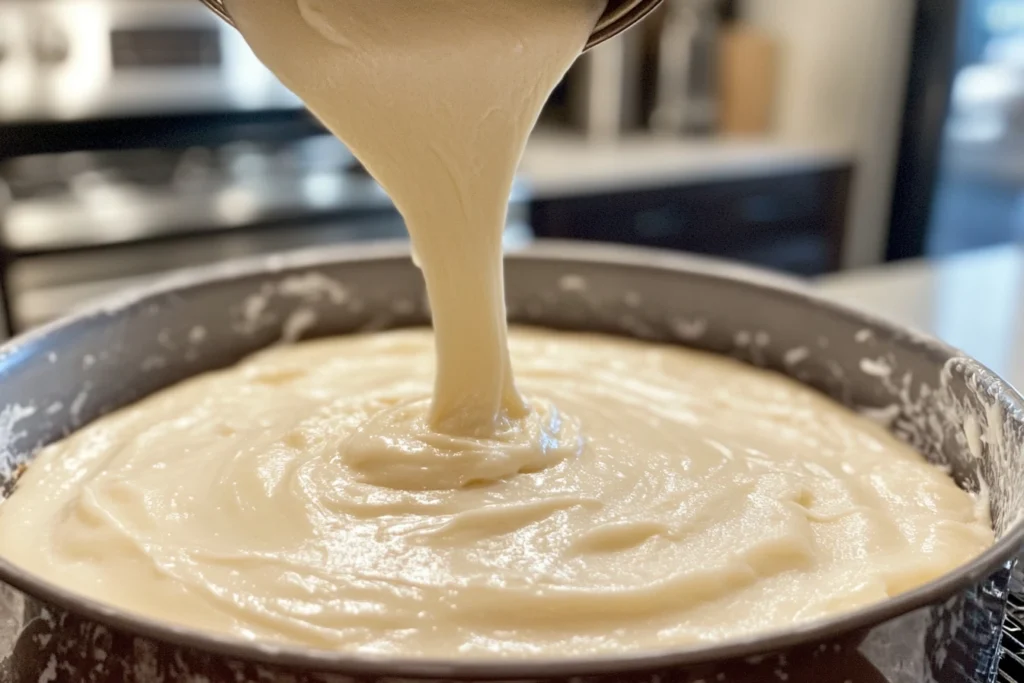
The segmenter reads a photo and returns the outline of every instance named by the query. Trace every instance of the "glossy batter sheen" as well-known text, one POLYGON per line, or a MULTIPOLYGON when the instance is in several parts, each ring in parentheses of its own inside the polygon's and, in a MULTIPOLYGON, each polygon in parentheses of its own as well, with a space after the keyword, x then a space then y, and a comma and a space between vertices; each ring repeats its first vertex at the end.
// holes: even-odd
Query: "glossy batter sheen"
POLYGON ((365 440, 377 438, 374 418, 399 406, 428 402, 433 378, 432 336, 423 330, 279 347, 226 371, 188 381, 98 423, 43 453, 0 514, 0 549, 19 564, 73 589, 131 610, 243 636, 370 652, 436 656, 559 656, 656 648, 777 628, 883 599, 934 578, 974 556, 993 541, 986 514, 948 478, 875 425, 787 379, 705 354, 607 338, 515 331, 511 355, 523 393, 546 407, 542 423, 558 445, 543 455, 517 443, 521 435, 467 442, 423 429, 424 451, 409 450, 405 462, 365 457, 365 440), (434 463, 436 450, 459 455, 434 463), (436 473, 462 478, 458 487, 436 473))
POLYGON ((555 657, 659 648, 782 627, 883 599, 949 571, 993 542, 986 511, 944 475, 878 428, 787 380, 704 355, 602 338, 522 332, 507 344, 501 261, 502 222, 515 167, 543 101, 584 44, 603 7, 599 0, 227 0, 232 16, 258 53, 354 151, 388 191, 405 217, 427 282, 436 330, 386 334, 274 349, 231 370, 194 379, 102 420, 43 453, 0 511, 0 552, 17 563, 76 591, 146 615, 246 637, 401 656, 555 657))

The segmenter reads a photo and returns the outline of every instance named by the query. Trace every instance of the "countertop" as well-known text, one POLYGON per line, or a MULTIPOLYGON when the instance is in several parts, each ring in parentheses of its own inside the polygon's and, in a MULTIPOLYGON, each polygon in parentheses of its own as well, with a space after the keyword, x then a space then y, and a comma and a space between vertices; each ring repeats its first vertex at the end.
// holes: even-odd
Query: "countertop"
POLYGON ((972 252, 938 261, 913 261, 825 277, 818 281, 818 286, 829 297, 873 312, 935 336, 975 357, 1019 388, 1024 390, 1024 246, 1006 246, 972 252))
POLYGON ((520 167, 521 179, 533 198, 541 199, 576 196, 609 191, 615 192, 693 183, 737 180, 768 175, 820 170, 847 166, 853 162, 852 151, 841 146, 799 143, 773 139, 694 139, 642 135, 605 143, 588 142, 579 136, 552 133, 540 130, 531 138, 520 167))

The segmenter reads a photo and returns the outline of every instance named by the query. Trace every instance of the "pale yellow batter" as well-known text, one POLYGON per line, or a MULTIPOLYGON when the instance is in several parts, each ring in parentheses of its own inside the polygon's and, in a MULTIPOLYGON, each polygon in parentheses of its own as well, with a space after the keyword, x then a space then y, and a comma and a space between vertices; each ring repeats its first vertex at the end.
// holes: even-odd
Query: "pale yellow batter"
POLYGON ((226 0, 233 17, 256 51, 353 150, 390 193, 407 221, 428 287, 436 334, 403 332, 274 349, 231 370, 198 378, 113 414, 44 452, 0 511, 0 554, 61 585, 137 612, 240 636, 367 652, 433 656, 516 657, 611 653, 722 639, 852 609, 921 584, 976 555, 993 541, 987 510, 886 432, 788 380, 698 353, 601 338, 518 332, 508 352, 501 265, 501 228, 514 170, 543 100, 581 49, 603 7, 601 0, 226 0))
POLYGON ((513 334, 512 357, 523 393, 548 407, 539 425, 559 444, 543 456, 503 434, 493 440, 462 442, 423 428, 424 451, 409 450, 404 463, 365 457, 365 440, 375 438, 374 416, 429 400, 433 375, 432 338, 427 331, 409 331, 275 348, 232 369, 187 382, 99 422, 44 453, 0 512, 0 549, 17 563, 68 587, 131 610, 237 635, 367 652, 438 656, 556 656, 657 648, 775 628, 870 603, 928 581, 974 556, 993 541, 986 514, 945 475, 876 426, 792 381, 713 356, 609 338, 526 332, 513 334), (460 454, 437 461, 435 450, 460 454), (460 487, 443 478, 465 475, 460 487))

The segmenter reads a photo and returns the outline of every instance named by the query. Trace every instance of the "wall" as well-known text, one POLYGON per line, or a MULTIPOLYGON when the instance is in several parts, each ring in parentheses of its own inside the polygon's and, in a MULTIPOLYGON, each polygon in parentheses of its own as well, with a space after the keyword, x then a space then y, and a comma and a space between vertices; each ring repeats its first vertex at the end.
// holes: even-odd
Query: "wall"
POLYGON ((884 257, 909 57, 915 0, 746 0, 743 17, 773 33, 782 43, 782 70, 776 123, 781 136, 804 143, 838 146, 852 150, 858 167, 852 195, 844 262, 850 268, 878 262, 884 257))

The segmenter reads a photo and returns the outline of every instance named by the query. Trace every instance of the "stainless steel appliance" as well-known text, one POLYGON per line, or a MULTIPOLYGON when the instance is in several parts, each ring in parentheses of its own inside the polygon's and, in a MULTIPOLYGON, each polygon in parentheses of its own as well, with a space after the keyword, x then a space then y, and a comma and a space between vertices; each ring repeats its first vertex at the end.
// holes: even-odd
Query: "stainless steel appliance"
MULTIPOLYGON (((340 242, 405 236, 404 224, 385 194, 361 169, 349 152, 307 114, 298 99, 259 62, 237 32, 194 0, 0 0, 0 298, 7 327, 19 331, 68 312, 87 300, 175 268, 240 255, 340 242)), ((509 241, 519 243, 530 238, 521 191, 516 192, 509 241)))
POLYGON ((262 66, 236 32, 218 20, 200 4, 189 0, 7 0, 0 2, 0 122, 27 121, 73 121, 99 117, 183 113, 301 109, 301 103, 262 66))
MULTIPOLYGON (((257 60, 237 33, 216 19, 198 3, 186 0, 0 0, 0 141, 0 281, 6 324, 19 330, 65 312, 77 300, 67 292, 87 294, 117 289, 121 277, 144 275, 156 266, 145 243, 204 232, 210 233, 342 206, 353 194, 364 193, 356 209, 373 203, 381 213, 391 206, 364 176, 337 188, 325 177, 345 173, 352 160, 341 146, 310 140, 291 145, 267 146, 252 124, 271 112, 303 116, 301 103, 257 60), (215 146, 188 134, 188 128, 212 129, 210 117, 216 117, 225 143, 215 146), (231 133, 232 117, 244 117, 248 127, 231 133), (176 127, 183 130, 167 148, 168 130, 176 127), (243 137, 257 138, 253 143, 226 144, 243 137), (280 175, 300 170, 285 184, 280 175)), ((194 254, 185 261, 158 260, 164 270, 203 259, 194 254)), ((214 239, 203 250, 213 255, 223 250, 214 239)), ((173 243, 160 248, 162 254, 183 252, 173 243)), ((317 132, 309 124, 301 133, 317 132)))
MULTIPOLYGON (((179 267, 214 262, 225 258, 343 242, 406 238, 404 223, 381 188, 357 166, 348 150, 332 136, 321 134, 290 142, 237 142, 215 147, 79 152, 29 156, 0 162, 0 193, 6 194, 6 206, 0 201, 0 242, 8 256, 4 271, 11 328, 20 331, 70 312, 87 301, 179 267)), ((512 246, 530 241, 525 192, 517 186, 511 201, 507 241, 512 246)))

